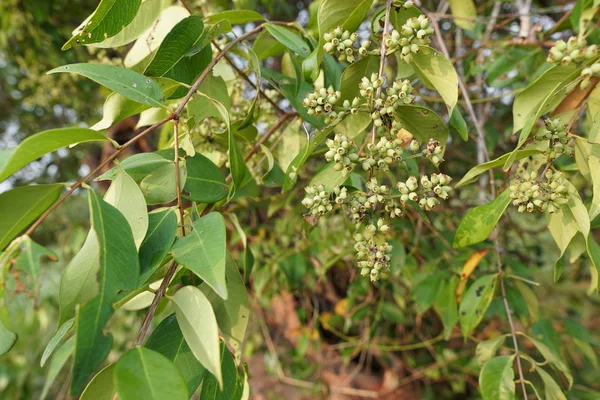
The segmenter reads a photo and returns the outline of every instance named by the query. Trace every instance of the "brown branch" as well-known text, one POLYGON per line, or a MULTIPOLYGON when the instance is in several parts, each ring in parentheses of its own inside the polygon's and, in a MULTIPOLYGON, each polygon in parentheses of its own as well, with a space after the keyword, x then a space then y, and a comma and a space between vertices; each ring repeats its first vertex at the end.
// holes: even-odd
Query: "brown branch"
MULTIPOLYGON (((383 72, 385 63, 386 55, 386 46, 384 37, 389 27, 390 23, 390 16, 391 10, 392 0, 386 0, 386 6, 385 17, 383 30, 381 38, 380 56, 379 75, 379 79, 383 79, 383 72)), ((371 143, 375 144, 376 132, 376 126, 373 122, 373 125, 371 135, 371 143)), ((380 97, 382 89, 383 83, 377 88, 375 97, 376 101, 380 97)), ((376 106, 376 110, 377 109, 381 108, 376 106)), ((371 168, 371 176, 373 172, 371 168)))

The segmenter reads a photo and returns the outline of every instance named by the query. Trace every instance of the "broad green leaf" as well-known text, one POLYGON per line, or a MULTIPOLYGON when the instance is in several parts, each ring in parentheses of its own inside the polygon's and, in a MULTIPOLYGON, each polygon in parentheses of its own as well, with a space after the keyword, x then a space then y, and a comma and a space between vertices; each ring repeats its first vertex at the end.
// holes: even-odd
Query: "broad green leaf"
POLYGON ((415 302, 416 310, 419 314, 423 314, 434 305, 440 290, 439 290, 444 281, 447 277, 446 275, 439 271, 432 274, 422 275, 422 279, 415 280, 411 289, 411 296, 415 302))
POLYGON ((116 364, 114 363, 104 368, 94 376, 85 389, 80 397, 80 400, 114 400, 115 389, 114 382, 114 372, 116 364))
POLYGON ((457 26, 461 28, 466 30, 470 30, 474 29, 476 24, 475 20, 477 16, 477 11, 473 0, 449 0, 451 11, 454 17, 454 21, 457 26))
POLYGON ((140 274, 139 285, 144 284, 163 263, 171 247, 175 240, 177 231, 177 217, 175 209, 170 208, 154 212, 148 215, 149 219, 148 230, 139 250, 140 270, 140 274))
POLYGON ((478 365, 481 367, 496 354, 499 349, 505 342, 507 335, 501 335, 494 338, 483 341, 478 344, 476 348, 476 357, 478 365))
POLYGON ((125 217, 114 207, 100 198, 95 192, 89 191, 89 203, 92 227, 96 235, 98 244, 100 265, 98 273, 98 295, 89 302, 80 307, 75 319, 75 326, 77 338, 73 364, 73 375, 71 385, 71 391, 73 395, 79 393, 85 386, 88 380, 108 354, 112 344, 112 337, 103 335, 103 328, 114 312, 112 304, 119 292, 124 290, 133 289, 137 286, 139 270, 139 263, 136 248, 131 229, 125 217))
MULTIPOLYGON (((142 153, 133 155, 127 158, 120 163, 120 167, 124 169, 133 180, 137 183, 141 182, 142 180, 152 172, 162 167, 172 164, 173 160, 173 156, 169 157, 162 152, 154 152, 150 153, 142 153)), ((119 170, 119 167, 114 167, 96 179, 97 180, 111 180, 115 179, 119 170)))
POLYGON ((341 76, 340 87, 341 96, 340 97, 340 104, 345 100, 352 101, 354 97, 360 97, 360 92, 359 85, 363 77, 370 77, 372 73, 375 73, 379 71, 380 58, 373 56, 366 56, 351 64, 344 70, 341 76))
POLYGON ((599 285, 600 267, 600 247, 591 234, 587 238, 586 243, 586 247, 587 253, 591 261, 590 270, 590 276, 591 276, 589 289, 588 290, 588 296, 598 292, 599 285))
POLYGON ((515 279, 514 283, 524 300, 527 307, 527 318, 531 323, 535 323, 539 318, 539 304, 538 299, 532 289, 523 282, 515 279))
POLYGON ((451 280, 444 280, 440 285, 435 301, 434 308, 440 317, 444 326, 444 336, 446 340, 450 339, 453 330, 458 320, 458 311, 456 295, 456 288, 460 279, 456 276, 452 276, 451 280))
POLYGON ((438 92, 446 104, 449 114, 451 115, 458 99, 458 76, 453 66, 441 53, 427 46, 419 46, 420 51, 415 55, 411 64, 419 78, 425 86, 438 92))
POLYGON ((341 185, 347 180, 348 176, 344 176, 341 171, 334 170, 335 162, 331 162, 324 165, 315 175, 310 182, 310 185, 322 185, 326 188, 324 189, 330 191, 334 189, 333 188, 341 185))
POLYGON ((356 31, 364 19, 372 3, 372 0, 349 0, 345 1, 331 0, 323 0, 318 11, 318 23, 320 40, 318 49, 321 49, 323 44, 323 34, 341 25, 343 28, 352 32, 356 31))
POLYGON ((464 141, 468 141, 469 138, 468 133, 468 127, 462 115, 457 107, 455 107, 450 117, 449 122, 450 127, 454 129, 464 141))
POLYGON ((250 314, 250 305, 246 288, 239 271, 238 266, 230 254, 228 252, 226 262, 226 274, 228 297, 225 301, 205 283, 199 287, 203 292, 211 303, 217 319, 218 325, 220 330, 228 341, 238 359, 241 355, 241 346, 244 340, 250 314))
POLYGON ((480 373, 479 379, 480 391, 484 400, 511 400, 515 398, 515 388, 513 364, 515 355, 510 356, 501 356, 490 359, 483 367, 480 373))
POLYGON ((231 354, 225 345, 221 343, 220 350, 221 360, 220 371, 223 378, 223 384, 220 389, 217 379, 211 375, 207 375, 204 379, 200 393, 199 398, 203 400, 233 400, 244 399, 243 395, 244 389, 244 376, 239 371, 231 354))
POLYGON ((40 263, 43 258, 47 258, 52 261, 57 261, 58 259, 55 253, 47 248, 36 243, 28 236, 24 236, 20 244, 20 252, 15 261, 15 265, 17 269, 26 273, 35 278, 40 274, 41 268, 40 263))
POLYGON ((152 26, 154 22, 163 8, 170 4, 170 0, 145 0, 142 3, 134 19, 117 34, 98 43, 90 44, 92 47, 107 48, 113 48, 125 45, 136 39, 152 26))
POLYGON ((154 400, 189 400, 189 395, 185 382, 181 374, 169 359, 157 352, 143 347, 135 347, 120 357, 114 370, 114 383, 119 400, 137 400, 141 399, 154 400))
POLYGON ((229 10, 213 14, 205 18, 205 22, 208 24, 214 24, 222 20, 228 21, 231 25, 235 25, 244 24, 250 22, 260 21, 264 21, 265 19, 262 15, 254 11, 248 10, 229 10))
POLYGON ((184 197, 191 200, 202 203, 214 203, 223 199, 227 196, 228 188, 224 175, 220 169, 211 161, 202 155, 198 153, 193 157, 186 158, 187 170, 187 177, 184 189, 184 197))
POLYGON ((145 70, 143 75, 152 76, 162 76, 165 74, 183 58, 186 53, 200 37, 204 29, 204 25, 200 16, 191 15, 177 23, 171 30, 164 39, 157 50, 152 60, 145 70))
POLYGON ((172 299, 174 304, 178 324, 185 339, 196 359, 216 378, 219 383, 220 387, 223 387, 223 378, 221 372, 221 358, 219 352, 219 340, 218 327, 215 314, 209 301, 201 290, 193 286, 185 286, 177 291, 172 299))
POLYGON ((290 190, 295 184, 297 180, 300 168, 303 166, 314 151, 326 138, 332 130, 332 128, 328 128, 317 131, 314 135, 308 142, 304 150, 294 158, 286 170, 286 174, 284 182, 283 191, 286 192, 290 190))
POLYGON ((41 357, 40 366, 43 367, 49 357, 54 351, 57 346, 62 340, 70 329, 72 328, 75 319, 70 319, 61 325, 48 343, 41 357))
POLYGON ((425 107, 410 105, 401 105, 396 108, 395 115, 402 123, 405 129, 413 135, 416 139, 422 143, 426 143, 431 139, 437 140, 443 145, 445 145, 448 137, 448 127, 437 113, 432 110, 425 107))
MULTIPOLYGON (((494 168, 502 166, 506 161, 509 158, 510 154, 505 154, 495 159, 478 165, 474 167, 457 183, 455 187, 458 188, 468 184, 474 182, 478 176, 487 171, 494 168)), ((522 150, 518 150, 514 159, 515 161, 535 155, 540 153, 540 150, 536 149, 526 149, 522 150)))
POLYGON ((40 397, 41 400, 45 399, 56 378, 66 363, 69 358, 73 353, 75 341, 73 336, 62 345, 57 349, 50 362, 48 369, 48 371, 40 397))
POLYGON ((600 213, 600 157, 591 156, 588 158, 590 173, 593 185, 593 196, 592 201, 590 205, 589 212, 589 216, 590 220, 595 219, 600 213))
POLYGON ((288 48, 293 51, 297 54, 303 57, 307 57, 310 53, 310 49, 308 45, 301 36, 298 35, 289 29, 285 27, 279 25, 271 24, 265 24, 266 30, 278 41, 288 48))
POLYGON ((459 248, 469 246, 484 241, 489 237, 499 220, 511 201, 509 191, 505 190, 493 201, 486 204, 471 208, 463 218, 456 232, 453 242, 453 248, 459 248))
POLYGON ((192 271, 207 283, 220 296, 226 300, 228 296, 228 292, 226 284, 226 231, 224 219, 220 213, 216 212, 212 212, 193 222, 193 229, 188 235, 177 240, 172 249, 172 255, 179 264, 192 271))
MULTIPOLYGON (((153 108, 147 104, 142 104, 118 93, 113 92, 107 97, 103 106, 103 118, 90 128, 97 131, 110 128, 114 124, 123 120, 130 116, 138 114, 149 109, 167 111, 163 108, 153 108)), ((160 78, 154 78, 161 88, 165 97, 168 98, 175 93, 177 89, 182 88, 181 83, 167 78, 162 77, 160 78)))
POLYGON ((555 381, 550 374, 546 372, 539 366, 536 370, 542 380, 544 385, 545 399, 548 400, 567 400, 567 398, 562 391, 559 385, 555 381))
POLYGON ((186 383, 189 393, 194 393, 202 381, 206 370, 194 356, 183 335, 177 321, 175 314, 171 314, 158 325, 146 342, 145 347, 158 352, 172 361, 182 375, 186 383))
POLYGON ((286 46, 279 41, 273 37, 266 31, 262 31, 261 33, 257 35, 255 40, 253 41, 252 48, 253 52, 257 55, 258 59, 262 61, 270 57, 275 57, 280 56, 286 52, 286 46))
POLYGON ((85 142, 100 141, 105 141, 109 140, 106 136, 93 130, 84 128, 74 127, 70 128, 54 129, 41 132, 30 136, 23 140, 16 148, 6 149, 6 155, 7 159, 0 168, 0 183, 26 165, 39 158, 45 154, 73 144, 85 142))
POLYGON ((573 378, 566 364, 547 346, 543 343, 529 336, 527 337, 542 355, 547 362, 560 372, 564 374, 569 384, 569 388, 571 388, 573 384, 573 378))
MULTIPOLYGON (((176 169, 174 161, 168 164, 158 168, 151 172, 144 178, 140 181, 139 186, 148 204, 166 204, 176 199, 177 195, 177 182, 175 177, 176 169)), ((179 164, 180 184, 183 189, 187 178, 187 172, 185 160, 181 159, 179 164)))
POLYGON ((476 280, 467 290, 461 300, 459 310, 459 319, 463 336, 466 337, 478 326, 493 299, 496 287, 498 276, 495 274, 490 274, 482 277, 476 280))
POLYGON ((92 15, 73 33, 73 37, 66 42, 61 50, 66 50, 75 45, 84 45, 101 42, 108 38, 115 36, 133 21, 140 7, 141 0, 102 0, 92 15))
POLYGON ((0 250, 4 249, 19 233, 33 222, 49 207, 58 199, 63 188, 63 184, 46 184, 42 185, 26 186, 16 188, 0 194, 0 250))
POLYGON ((106 87, 111 90, 139 103, 155 107, 165 107, 162 90, 158 84, 151 79, 131 70, 111 65, 104 64, 80 63, 58 67, 48 72, 48 74, 67 72, 78 74, 86 77, 106 87))
POLYGON ((161 11, 155 22, 137 40, 133 45, 125 57, 124 62, 124 66, 128 68, 135 66, 137 70, 143 70, 143 66, 138 68, 138 64, 145 64, 141 61, 149 62, 150 55, 156 51, 166 36, 177 23, 188 16, 190 12, 181 6, 170 6, 161 11))
POLYGON ((147 206, 143 195, 140 189, 133 179, 121 168, 104 196, 104 200, 118 209, 125 217, 131 228, 136 248, 139 249, 145 237, 148 227, 148 219, 147 206))

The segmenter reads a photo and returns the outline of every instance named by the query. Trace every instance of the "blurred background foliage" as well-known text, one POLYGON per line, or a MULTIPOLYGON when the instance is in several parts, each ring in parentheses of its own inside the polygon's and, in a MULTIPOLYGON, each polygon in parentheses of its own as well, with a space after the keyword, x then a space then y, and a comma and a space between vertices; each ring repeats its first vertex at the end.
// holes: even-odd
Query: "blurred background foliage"
MULTIPOLYGON (((266 189, 260 199, 243 199, 226 210, 236 214, 247 235, 251 254, 246 254, 235 224, 228 222, 230 246, 237 260, 254 258, 252 275, 247 285, 255 304, 244 356, 248 364, 253 395, 258 399, 360 398, 361 391, 338 393, 327 388, 349 386, 389 393, 389 399, 478 399, 477 380, 479 369, 474 356, 476 343, 509 331, 500 298, 495 299, 478 331, 465 342, 456 329, 447 342, 434 303, 441 285, 459 272, 475 250, 485 250, 485 243, 470 249, 454 250, 450 244, 461 217, 480 201, 477 184, 464 188, 427 223, 412 217, 395 221, 394 254, 391 277, 374 285, 358 276, 352 260, 352 244, 343 217, 321 220, 317 229, 310 230, 302 222, 302 181, 291 194, 281 195, 277 189, 266 189)), ((104 94, 94 83, 65 74, 45 75, 46 71, 59 65, 93 59, 120 64, 125 53, 79 47, 63 53, 60 49, 75 27, 96 8, 97 0, 2 0, 0 12, 0 148, 11 147, 30 134, 50 128, 76 124, 91 125, 101 118, 104 94)), ((540 284, 527 291, 510 280, 507 295, 520 329, 528 331, 568 362, 575 378, 574 389, 568 394, 571 399, 600 399, 598 352, 600 344, 600 302, 596 295, 586 295, 590 277, 585 258, 568 267, 559 283, 552 282, 554 260, 558 253, 542 219, 510 212, 504 219, 505 266, 513 273, 540 284)), ((515 43, 519 15, 511 1, 503 3, 489 43, 479 48, 490 18, 493 1, 476 1, 478 14, 476 29, 468 32, 458 29, 451 14, 441 14, 442 36, 454 54, 453 63, 464 74, 480 113, 485 116, 486 143, 492 159, 514 149, 516 139, 512 135, 512 97, 543 71, 547 51, 554 40, 571 36, 574 1, 533 1, 531 9, 534 31, 529 42, 515 43)), ((61 271, 81 246, 88 228, 87 208, 84 199, 74 195, 36 233, 35 240, 54 251, 59 262, 43 261, 37 281, 27 281, 27 274, 14 275, 9 282, 9 307, 20 339, 13 350, 0 359, 0 397, 4 399, 38 399, 49 371, 38 366, 42 351, 54 331, 58 313, 57 294, 61 271)), ((73 181, 98 163, 104 149, 91 145, 58 152, 29 166, 2 186, 34 182, 73 181)), ((187 0, 186 7, 205 14, 237 7, 257 10, 272 20, 294 21, 310 26, 315 7, 306 1, 250 0, 187 0)), ((455 131, 448 146, 443 172, 458 180, 475 164, 476 142, 462 143, 455 131)), ((118 312, 110 323, 118 352, 143 317, 143 310, 118 312)), ((275 153, 282 164, 303 145, 304 133, 297 122, 288 127, 275 153)), ((135 119, 108 131, 116 141, 125 140, 134 131, 135 119)), ((443 105, 436 93, 420 92, 422 98, 443 115, 443 105)), ((57 398, 66 392, 60 376, 49 390, 48 398, 57 398)), ((496 270, 490 254, 478 265, 478 273, 496 270)), ((422 8, 431 11, 443 9, 438 1, 422 1, 422 8)), ((312 176, 320 164, 320 159, 305 170, 304 178, 312 176)), ((590 43, 598 43, 598 28, 587 38, 590 43)), ((153 150, 159 145, 157 137, 144 144, 153 150)), ((272 66, 281 64, 280 58, 266 60, 272 66)), ((585 131, 585 124, 577 124, 577 129, 585 131)))

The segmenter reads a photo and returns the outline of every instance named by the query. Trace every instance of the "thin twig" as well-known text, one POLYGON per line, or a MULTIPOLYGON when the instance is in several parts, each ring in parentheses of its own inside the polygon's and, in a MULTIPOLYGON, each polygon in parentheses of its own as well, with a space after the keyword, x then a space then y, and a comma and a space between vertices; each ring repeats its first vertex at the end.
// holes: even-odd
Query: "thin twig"
MULTIPOLYGON (((392 0, 386 0, 386 7, 383 31, 381 38, 380 57, 379 74, 378 78, 383 80, 383 74, 386 56, 386 52, 385 35, 389 29, 392 0)), ((376 130, 377 126, 373 124, 371 135, 371 143, 374 144, 376 136, 376 130)), ((377 101, 380 97, 383 85, 383 83, 377 88, 375 98, 377 101)), ((375 109, 379 109, 381 107, 376 106, 375 109)))

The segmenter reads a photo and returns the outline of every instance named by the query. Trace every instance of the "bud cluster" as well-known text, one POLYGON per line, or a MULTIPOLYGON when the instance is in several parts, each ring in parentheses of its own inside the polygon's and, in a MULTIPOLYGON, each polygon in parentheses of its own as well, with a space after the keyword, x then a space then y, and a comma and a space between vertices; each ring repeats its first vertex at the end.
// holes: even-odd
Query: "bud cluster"
POLYGON ((407 62, 412 61, 412 55, 420 51, 419 46, 424 45, 428 45, 431 41, 430 37, 433 33, 433 29, 430 25, 430 21, 424 14, 417 17, 409 18, 402 27, 400 31, 394 30, 384 34, 385 43, 389 54, 400 49, 402 58, 407 62))
POLYGON ((512 204, 516 207, 518 212, 532 212, 537 209, 542 212, 547 211, 550 213, 556 212, 560 207, 568 202, 569 195, 567 187, 565 183, 565 179, 561 173, 548 170, 540 180, 537 172, 525 173, 520 177, 514 179, 509 187, 512 204))
POLYGON ((355 61, 354 52, 355 54, 354 44, 358 39, 358 35, 356 32, 352 33, 340 26, 339 26, 323 34, 324 43, 323 48, 325 52, 332 55, 337 54, 338 61, 347 61, 351 63, 355 61))
POLYGON ((444 161, 443 156, 444 148, 438 140, 430 139, 426 147, 422 152, 423 156, 429 159, 435 166, 439 166, 442 161, 444 161))
POLYGON ((600 77, 600 61, 597 61, 590 66, 591 67, 583 68, 580 75, 582 79, 580 86, 583 91, 590 86, 591 82, 591 76, 600 77))
POLYGON ((331 203, 331 192, 325 190, 325 187, 322 185, 313 185, 305 187, 306 197, 302 200, 302 204, 310 211, 310 214, 317 216, 321 216, 333 209, 333 205, 331 203))
POLYGON ((393 249, 391 245, 386 242, 376 243, 374 235, 375 232, 387 226, 382 220, 378 220, 377 226, 372 224, 367 226, 365 234, 354 234, 355 243, 354 247, 356 252, 357 264, 360 269, 363 276, 369 275, 372 282, 379 280, 381 273, 388 271, 390 267, 391 255, 393 249))
POLYGON ((596 45, 587 46, 587 42, 584 38, 570 37, 567 42, 560 40, 556 41, 554 46, 550 49, 547 61, 550 63, 558 63, 564 66, 568 65, 572 62, 578 64, 586 60, 590 60, 598 55, 598 49, 596 45))
POLYGON ((570 144, 571 138, 566 126, 560 123, 560 119, 555 119, 553 120, 545 120, 545 126, 533 137, 538 141, 548 141, 548 148, 547 153, 550 160, 554 159, 563 153, 569 156, 573 156, 574 149, 570 144))
POLYGON ((316 90, 312 93, 307 94, 303 101, 303 106, 308 109, 307 112, 310 115, 319 115, 323 113, 329 113, 333 110, 333 106, 338 100, 341 94, 339 91, 334 91, 331 87, 327 89, 323 88, 316 90))
POLYGON ((333 140, 329 138, 326 142, 326 144, 329 149, 325 154, 325 159, 329 162, 334 161, 335 163, 333 169, 337 171, 341 171, 343 176, 348 176, 354 167, 354 164, 359 158, 357 146, 349 139, 344 135, 336 134, 333 140))
POLYGON ((389 165, 395 162, 401 162, 403 150, 401 140, 397 138, 393 139, 389 139, 383 135, 376 144, 370 143, 366 146, 367 156, 360 159, 363 170, 368 171, 373 168, 380 169, 385 171, 389 170, 389 165))
POLYGON ((421 176, 420 183, 414 175, 410 177, 404 182, 401 181, 397 183, 397 188, 400 194, 400 201, 405 202, 409 200, 417 202, 422 209, 429 210, 433 209, 440 204, 439 198, 447 200, 452 189, 449 185, 452 179, 448 176, 444 174, 434 174, 429 177, 426 175, 421 176))

